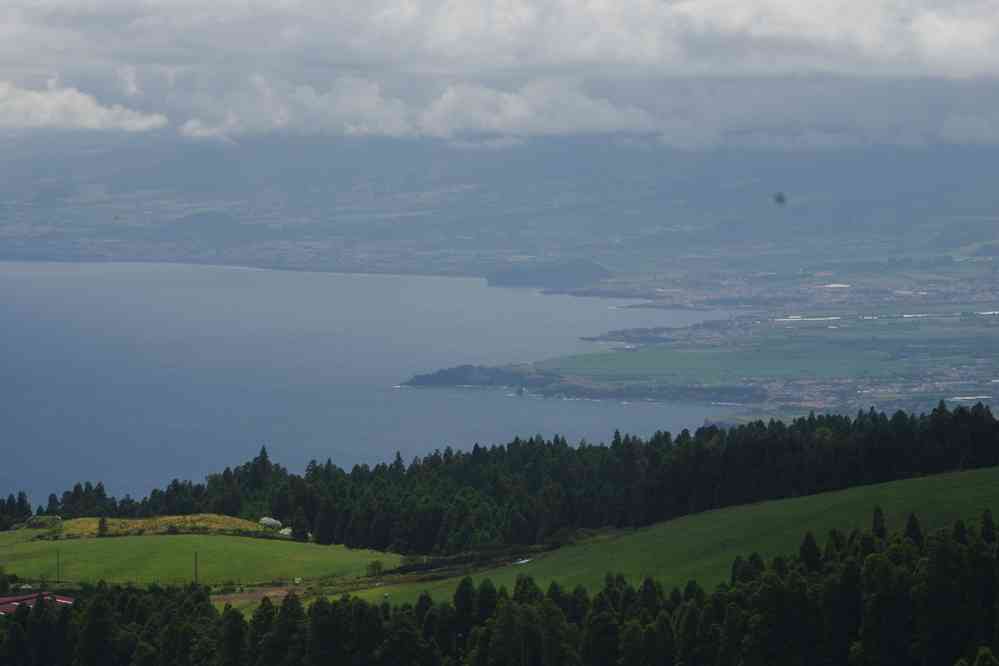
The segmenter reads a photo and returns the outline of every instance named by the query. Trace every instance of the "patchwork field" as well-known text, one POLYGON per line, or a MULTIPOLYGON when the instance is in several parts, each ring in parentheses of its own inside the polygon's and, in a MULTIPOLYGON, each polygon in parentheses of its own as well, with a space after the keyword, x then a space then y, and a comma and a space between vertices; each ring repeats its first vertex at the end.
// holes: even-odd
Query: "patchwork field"
MULTIPOLYGON (((614 534, 555 551, 522 565, 512 565, 473 575, 477 581, 487 577, 511 590, 518 574, 529 574, 544 588, 553 580, 570 588, 580 584, 593 589, 601 585, 606 572, 622 573, 634 581, 651 575, 669 586, 682 586, 692 578, 709 589, 728 579, 734 557, 757 552, 766 557, 797 552, 804 531, 812 530, 822 545, 829 530, 869 527, 874 505, 882 506, 890 529, 901 529, 910 511, 918 515, 926 532, 949 525, 959 517, 975 525, 986 506, 999 513, 999 467, 901 481, 806 497, 735 507, 690 516, 633 531, 614 534)), ((436 581, 389 585, 358 592, 359 596, 374 600, 388 594, 393 602, 414 601, 424 589, 437 599, 451 596, 460 577, 436 581)))

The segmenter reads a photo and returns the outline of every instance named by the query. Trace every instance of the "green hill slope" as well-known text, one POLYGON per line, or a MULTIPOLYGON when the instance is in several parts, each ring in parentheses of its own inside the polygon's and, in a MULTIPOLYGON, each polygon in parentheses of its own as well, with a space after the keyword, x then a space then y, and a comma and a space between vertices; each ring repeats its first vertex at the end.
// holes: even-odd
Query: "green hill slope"
MULTIPOLYGON (((553 580, 570 588, 580 584, 593 589, 601 585, 606 572, 621 573, 633 579, 651 575, 669 586, 682 586, 692 578, 708 589, 728 579, 734 557, 757 552, 766 557, 797 552, 804 531, 811 530, 822 545, 829 529, 869 528, 874 505, 882 506, 890 529, 901 529, 909 512, 917 513, 926 532, 948 525, 958 518, 976 522, 986 506, 999 512, 999 467, 900 481, 799 498, 747 505, 703 513, 562 548, 522 565, 512 565, 473 575, 477 582, 486 576, 512 590, 517 574, 530 574, 543 589, 553 580)), ((452 595, 459 578, 391 585, 362 591, 359 595, 373 600, 388 594, 394 602, 414 601, 424 589, 440 600, 452 595)))
POLYGON ((400 558, 396 555, 367 550, 354 550, 339 546, 322 546, 289 541, 215 535, 169 535, 71 539, 55 541, 32 540, 41 530, 19 530, 0 534, 0 564, 7 572, 31 579, 56 579, 57 550, 61 562, 62 580, 76 582, 93 581, 183 583, 192 581, 195 552, 198 557, 199 581, 210 584, 231 581, 238 583, 257 583, 301 577, 307 579, 334 576, 363 576, 367 564, 374 560, 381 560, 387 569, 396 566, 400 558))

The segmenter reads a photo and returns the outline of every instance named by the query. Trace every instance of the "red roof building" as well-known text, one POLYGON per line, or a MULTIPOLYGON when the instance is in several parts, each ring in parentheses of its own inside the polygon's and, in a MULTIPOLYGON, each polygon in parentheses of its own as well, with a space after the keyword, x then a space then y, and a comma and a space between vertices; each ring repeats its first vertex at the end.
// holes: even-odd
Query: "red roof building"
POLYGON ((23 594, 18 596, 0 597, 0 615, 4 615, 13 614, 19 606, 32 607, 40 597, 44 597, 49 603, 56 606, 65 605, 71 605, 75 602, 72 598, 56 595, 46 592, 36 592, 29 594, 23 594))

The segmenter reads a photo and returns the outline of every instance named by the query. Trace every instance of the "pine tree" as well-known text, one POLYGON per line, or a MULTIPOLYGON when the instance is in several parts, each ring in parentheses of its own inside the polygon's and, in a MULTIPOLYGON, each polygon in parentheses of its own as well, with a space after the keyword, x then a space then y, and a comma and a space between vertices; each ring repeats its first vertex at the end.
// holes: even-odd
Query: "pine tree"
POLYGON ((432 598, 428 592, 425 591, 420 594, 414 607, 414 614, 417 626, 422 626, 425 620, 427 614, 433 606, 433 602, 432 598))
POLYGON ((693 604, 687 604, 680 613, 680 617, 676 629, 676 659, 678 663, 689 664, 696 658, 697 650, 697 638, 699 630, 700 614, 698 607, 693 604))
POLYGON ((822 565, 821 553, 811 531, 807 531, 799 549, 799 558, 808 571, 813 572, 820 570, 822 565))
POLYGON ((303 509, 300 505, 294 515, 292 522, 292 538, 298 541, 307 541, 309 536, 309 525, 303 509))
POLYGON ((981 536, 983 541, 987 544, 992 544, 996 543, 996 532, 992 514, 989 509, 985 509, 982 516, 981 525, 981 536))
POLYGON ((477 596, 477 624, 484 624, 494 615, 498 602, 498 592, 491 580, 487 577, 479 585, 477 596))
POLYGON ((519 574, 516 579, 514 589, 513 600, 521 604, 528 604, 533 605, 541 602, 544 595, 540 588, 536 584, 532 577, 524 574, 519 574))
POLYGON ((87 609, 83 619, 83 623, 76 652, 75 666, 102 666, 113 662, 112 641, 114 629, 112 609, 105 597, 105 593, 98 593, 87 609))
POLYGON ((730 585, 735 585, 742 580, 744 575, 745 563, 741 555, 737 555, 731 566, 730 575, 730 585))
POLYGON ((329 498, 324 498, 321 503, 316 519, 314 538, 316 543, 322 545, 329 545, 334 544, 336 528, 336 520, 335 511, 332 502, 329 498))
POLYGON ((914 544, 921 549, 925 546, 925 539, 918 519, 914 514, 910 513, 907 522, 905 530, 905 537, 914 543, 914 544))
POLYGON ((674 629, 669 613, 664 610, 658 614, 652 627, 652 633, 653 647, 652 652, 655 656, 653 663, 657 666, 673 666, 675 662, 676 650, 676 645, 674 629))
POLYGON ((264 638, 271 630, 276 616, 276 610, 269 598, 265 595, 255 610, 250 620, 247 644, 247 664, 255 664, 259 661, 264 638))
POLYGON ((473 582, 471 578, 467 576, 460 581, 453 596, 453 604, 455 611, 459 634, 464 638, 467 638, 476 620, 476 590, 473 582))
POLYGON ((583 662, 586 666, 606 666, 618 663, 620 649, 619 628, 618 621, 614 614, 608 611, 593 612, 587 619, 584 627, 582 652, 583 662))
POLYGON ((244 663, 248 628, 242 614, 227 604, 221 616, 221 634, 218 646, 218 666, 239 666, 244 663))
POLYGON ((642 626, 638 621, 633 619, 627 622, 621 630, 620 639, 620 654, 618 664, 622 666, 650 666, 646 654, 645 633, 642 626))
POLYGON ((159 662, 158 650, 153 645, 146 641, 140 640, 137 644, 132 656, 132 666, 158 666, 159 662))
POLYGON ((385 639, 378 651, 378 663, 395 665, 420 666, 431 666, 434 661, 434 652, 424 639, 413 623, 412 616, 406 613, 393 613, 390 624, 387 628, 385 639))
POLYGON ((872 532, 874 536, 883 541, 887 538, 887 532, 884 514, 880 506, 876 506, 874 509, 872 521, 872 532))
POLYGON ((955 521, 953 528, 953 532, 952 534, 954 541, 964 545, 968 545, 968 530, 963 520, 959 519, 955 521))
MULTIPOLYGON (((27 637, 23 628, 19 622, 9 622, 6 628, 6 637, 0 644, 0 663, 12 666, 30 666, 27 637)), ((92 662, 81 662, 79 666, 89 666, 92 662)), ((0 639, 5 637, 0 631, 0 639)))

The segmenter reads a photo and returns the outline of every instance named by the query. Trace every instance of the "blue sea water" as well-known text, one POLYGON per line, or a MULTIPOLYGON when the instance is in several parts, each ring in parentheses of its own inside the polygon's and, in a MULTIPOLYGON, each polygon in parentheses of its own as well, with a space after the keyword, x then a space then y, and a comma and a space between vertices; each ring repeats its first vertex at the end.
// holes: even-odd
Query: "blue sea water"
POLYGON ((0 493, 28 490, 35 505, 79 480, 103 481, 112 494, 143 494, 175 477, 201 479, 206 473, 244 462, 266 444, 273 459, 299 472, 310 459, 331 459, 341 466, 390 460, 398 450, 406 460, 448 445, 458 448, 505 442, 517 436, 562 434, 571 440, 606 441, 616 428, 638 434, 697 427, 719 410, 709 405, 601 402, 516 397, 499 390, 397 388, 411 375, 461 363, 493 364, 533 360, 602 348, 578 338, 617 328, 685 324, 722 314, 621 308, 627 301, 547 295, 532 290, 489 287, 480 279, 315 273, 169 264, 118 264, 0 263, 0 493))

